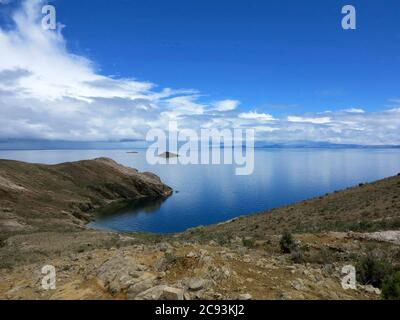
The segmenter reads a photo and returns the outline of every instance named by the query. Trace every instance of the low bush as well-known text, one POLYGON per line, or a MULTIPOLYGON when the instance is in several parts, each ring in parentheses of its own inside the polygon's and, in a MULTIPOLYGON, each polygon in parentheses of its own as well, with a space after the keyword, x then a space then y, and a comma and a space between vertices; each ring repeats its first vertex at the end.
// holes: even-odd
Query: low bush
POLYGON ((164 254, 165 262, 168 264, 172 264, 176 262, 177 260, 177 258, 173 253, 167 252, 164 254))
POLYGON ((388 300, 400 300, 400 272, 396 272, 390 276, 385 279, 382 286, 382 298, 388 300))
POLYGON ((388 277, 392 275, 393 271, 392 265, 385 260, 379 258, 370 254, 364 257, 363 257, 358 261, 356 266, 357 274, 357 281, 365 285, 371 285, 378 288, 382 288, 383 281, 388 277))
POLYGON ((255 246, 255 242, 254 239, 243 239, 242 242, 243 246, 249 248, 253 248, 255 246))
POLYGON ((291 253, 291 258, 292 262, 296 263, 297 264, 304 263, 305 261, 305 257, 303 252, 300 248, 296 247, 298 248, 293 249, 291 253))
POLYGON ((291 252, 297 249, 297 245, 290 232, 284 232, 280 240, 280 246, 281 252, 286 254, 291 252))

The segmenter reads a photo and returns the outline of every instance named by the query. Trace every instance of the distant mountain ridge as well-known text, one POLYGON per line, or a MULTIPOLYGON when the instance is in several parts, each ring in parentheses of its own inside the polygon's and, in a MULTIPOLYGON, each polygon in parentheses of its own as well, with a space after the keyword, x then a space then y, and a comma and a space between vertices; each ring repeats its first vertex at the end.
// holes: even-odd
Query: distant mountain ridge
POLYGON ((400 145, 370 145, 348 144, 338 144, 327 142, 302 141, 301 141, 295 141, 291 142, 269 143, 256 143, 256 148, 330 148, 335 149, 354 148, 358 149, 375 148, 385 149, 386 148, 400 148, 400 145))
MULTIPOLYGON (((149 145, 145 140, 131 140, 109 141, 68 141, 60 140, 56 141, 44 140, 14 139, 0 139, 0 150, 86 150, 107 149, 111 150, 116 149, 146 149, 149 145)), ((321 141, 309 141, 305 140, 303 141, 271 142, 259 141, 255 141, 255 148, 323 148, 342 149, 346 148, 363 149, 367 148, 392 149, 396 149, 400 148, 400 145, 372 145, 350 144, 339 144, 321 141)), ((185 143, 183 141, 177 145, 179 147, 185 143)), ((222 142, 219 147, 225 147, 222 142)), ((218 147, 218 145, 214 145, 214 147, 218 147)))

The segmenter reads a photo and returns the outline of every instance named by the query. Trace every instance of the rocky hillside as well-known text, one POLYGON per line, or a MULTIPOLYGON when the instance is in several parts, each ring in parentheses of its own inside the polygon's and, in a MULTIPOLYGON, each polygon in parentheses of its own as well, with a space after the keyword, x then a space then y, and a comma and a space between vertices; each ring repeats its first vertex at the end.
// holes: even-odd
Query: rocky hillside
POLYGON ((0 231, 2 240, 10 234, 25 232, 50 231, 63 231, 80 229, 82 225, 91 219, 93 213, 97 208, 104 207, 116 201, 129 200, 134 200, 145 197, 152 198, 166 198, 172 193, 171 189, 162 183, 158 177, 150 173, 140 173, 136 170, 122 166, 110 159, 102 158, 94 160, 82 161, 52 165, 32 164, 14 161, 0 160, 0 231))
POLYGON ((198 227, 175 235, 122 234, 84 229, 81 223, 96 208, 120 199, 145 196, 166 196, 172 191, 151 174, 140 174, 133 170, 122 167, 110 160, 99 160, 54 166, 29 165, 13 162, 1 163, 0 179, 1 219, 17 224, 31 228, 29 232, 22 228, 7 233, 0 244, 0 299, 243 299, 380 299, 387 280, 400 268, 400 176, 390 178, 337 192, 289 206, 207 227, 198 227), (56 290, 43 290, 41 268, 50 264, 57 269, 57 286, 56 290), (344 290, 341 283, 343 277, 342 268, 346 265, 356 266, 358 284, 355 289, 344 290), (29 180, 32 173, 38 180, 29 180), (54 178, 47 181, 41 175, 54 178), (37 221, 45 224, 42 228, 37 221))

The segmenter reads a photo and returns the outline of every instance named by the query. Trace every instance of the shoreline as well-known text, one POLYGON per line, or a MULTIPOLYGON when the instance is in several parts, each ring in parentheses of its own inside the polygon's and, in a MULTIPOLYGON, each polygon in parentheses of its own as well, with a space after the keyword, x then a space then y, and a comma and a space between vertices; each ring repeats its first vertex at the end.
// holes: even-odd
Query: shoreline
MULTIPOLYGON (((16 230, 0 240, 0 299, 164 299, 166 294, 175 293, 174 299, 236 300, 245 297, 249 299, 357 299, 380 299, 381 289, 359 283, 356 290, 344 290, 341 286, 341 268, 346 265, 358 266, 367 256, 390 262, 395 268, 400 267, 400 258, 397 254, 400 243, 400 175, 398 175, 267 211, 239 217, 217 224, 192 228, 183 232, 170 234, 138 233, 123 233, 88 229, 85 225, 72 223, 77 217, 67 214, 68 220, 57 220, 47 217, 41 229, 20 231, 16 230), (42 291, 40 285, 42 278, 40 271, 43 265, 53 265, 57 271, 57 289, 52 291, 42 291), (286 232, 292 233, 297 249, 289 254, 282 251, 280 241, 281 235, 286 232)), ((80 178, 82 168, 90 168, 92 177, 85 176, 85 183, 97 181, 96 172, 104 180, 104 166, 113 171, 109 178, 123 185, 163 194, 169 190, 152 174, 144 175, 108 160, 96 160, 55 166, 70 177, 66 182, 80 178), (152 187, 148 190, 146 184, 136 185, 133 181, 148 181, 152 187), (126 180, 128 175, 140 180, 126 180)), ((13 182, 9 179, 0 183, 0 192, 11 189, 16 194, 23 195, 28 185, 13 182)), ((117 190, 119 195, 126 195, 127 189, 114 186, 101 189, 102 194, 110 196, 117 190)), ((13 211, 5 208, 4 197, 0 198, 0 215, 12 217, 13 211)), ((48 206, 52 203, 65 205, 64 198, 42 198, 48 206)), ((47 177, 48 167, 39 165, 38 171, 32 173, 30 165, 29 175, 41 173, 47 177)), ((84 201, 71 209, 91 209, 90 205, 84 201)), ((87 195, 88 190, 71 188, 81 194, 87 195)), ((18 167, 17 173, 23 175, 22 167, 18 167)))
MULTIPOLYGON (((251 212, 239 215, 229 219, 220 222, 212 223, 204 225, 202 224, 190 227, 184 230, 176 232, 155 232, 140 230, 142 231, 119 231, 110 229, 110 231, 123 234, 145 233, 163 236, 163 235, 168 236, 180 234, 184 233, 189 232, 193 229, 199 228, 204 228, 218 226, 222 226, 238 220, 243 219, 249 218, 260 215, 268 214, 269 212, 279 210, 288 207, 299 205, 305 202, 321 199, 325 197, 350 190, 356 189, 367 185, 377 183, 389 179, 400 176, 400 172, 398 174, 391 176, 384 177, 380 179, 369 182, 360 182, 344 188, 326 193, 317 195, 294 202, 288 203, 283 205, 268 209, 251 212)), ((123 200, 119 203, 122 204, 128 205, 132 202, 131 200, 125 201, 123 200)), ((94 229, 89 227, 89 230, 105 230, 103 229, 94 229)), ((100 211, 108 209, 106 208, 100 208, 100 211)), ((112 215, 112 211, 106 214, 112 215)), ((95 221, 94 216, 93 219, 91 222, 95 221)), ((133 200, 134 203, 137 200, 133 200)), ((115 204, 111 204, 112 207, 115 204)), ((124 206, 120 207, 123 208, 124 206)))

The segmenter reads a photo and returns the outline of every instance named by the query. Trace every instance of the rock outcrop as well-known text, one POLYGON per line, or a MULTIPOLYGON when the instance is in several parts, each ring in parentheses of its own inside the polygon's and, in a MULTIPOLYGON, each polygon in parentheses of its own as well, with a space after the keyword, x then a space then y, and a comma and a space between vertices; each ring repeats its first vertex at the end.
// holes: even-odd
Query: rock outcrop
POLYGON ((129 201, 144 198, 165 198, 172 194, 172 189, 162 183, 159 177, 151 173, 140 173, 136 170, 123 166, 108 158, 100 158, 93 160, 89 160, 52 165, 34 164, 8 160, 0 160, 0 232, 28 232, 46 230, 76 230, 91 219, 95 210, 117 201, 129 201))

